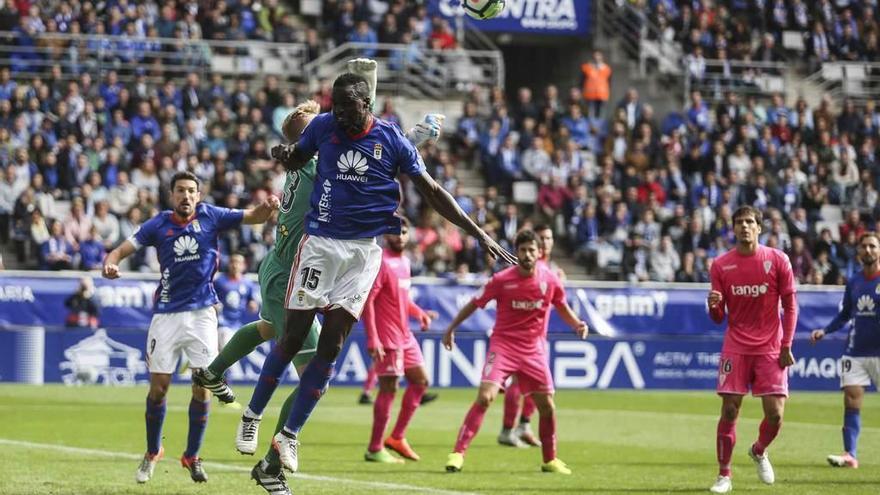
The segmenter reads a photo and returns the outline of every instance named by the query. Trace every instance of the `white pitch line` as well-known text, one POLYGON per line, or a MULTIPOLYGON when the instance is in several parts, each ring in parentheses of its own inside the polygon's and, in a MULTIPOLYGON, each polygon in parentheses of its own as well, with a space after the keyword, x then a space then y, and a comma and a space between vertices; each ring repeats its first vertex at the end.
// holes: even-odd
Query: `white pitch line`
MULTIPOLYGON (((298 473, 294 473, 292 477, 313 481, 322 481, 365 486, 392 490, 451 495, 478 495, 471 492, 461 492, 394 483, 368 481, 298 473)), ((40 443, 2 438, 0 438, 0 445, 7 445, 28 448, 58 451, 72 454, 141 460, 143 455, 121 452, 75 447, 57 444, 40 443)), ((207 467, 236 472, 251 473, 251 468, 235 465, 207 461, 202 463, 207 467)))

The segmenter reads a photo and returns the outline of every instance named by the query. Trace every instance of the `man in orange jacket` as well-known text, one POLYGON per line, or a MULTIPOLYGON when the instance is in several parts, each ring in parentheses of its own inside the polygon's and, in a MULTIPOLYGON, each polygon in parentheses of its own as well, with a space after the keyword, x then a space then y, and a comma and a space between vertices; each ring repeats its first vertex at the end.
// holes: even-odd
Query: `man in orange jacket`
POLYGON ((610 81, 612 73, 611 67, 604 62, 604 57, 601 51, 596 50, 593 54, 593 62, 582 64, 581 69, 582 73, 581 84, 583 97, 587 104, 587 109, 588 115, 592 118, 601 117, 602 109, 603 105, 607 102, 610 96, 610 81))

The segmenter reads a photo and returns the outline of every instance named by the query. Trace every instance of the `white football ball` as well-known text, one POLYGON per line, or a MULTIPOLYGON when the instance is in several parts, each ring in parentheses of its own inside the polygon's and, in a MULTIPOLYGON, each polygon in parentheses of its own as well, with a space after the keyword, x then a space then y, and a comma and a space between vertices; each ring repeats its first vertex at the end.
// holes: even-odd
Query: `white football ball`
POLYGON ((462 0, 462 6, 466 14, 471 17, 478 20, 485 20, 493 18, 499 15, 504 9, 506 4, 505 0, 462 0))

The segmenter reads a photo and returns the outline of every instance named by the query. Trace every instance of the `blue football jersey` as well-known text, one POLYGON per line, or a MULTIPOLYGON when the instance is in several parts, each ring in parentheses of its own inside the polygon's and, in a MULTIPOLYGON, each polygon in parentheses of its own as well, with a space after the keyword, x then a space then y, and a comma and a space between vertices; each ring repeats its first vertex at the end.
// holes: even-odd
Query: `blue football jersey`
POLYGON ((221 326, 227 327, 235 329, 243 324, 248 302, 257 300, 257 292, 252 282, 244 278, 232 279, 225 273, 220 275, 214 280, 214 284, 217 295, 222 306, 219 321, 221 326))
POLYGON ((831 333, 839 330, 851 320, 853 324, 849 336, 845 353, 852 357, 880 356, 880 319, 877 314, 880 309, 880 276, 866 277, 862 270, 852 276, 847 283, 840 311, 836 317, 826 326, 825 333, 831 333))
POLYGON ((420 175, 425 171, 424 162, 416 149, 404 136, 398 126, 374 117, 369 129, 358 136, 350 137, 338 127, 332 113, 323 113, 314 118, 300 138, 297 148, 308 153, 318 153, 317 171, 311 198, 311 209, 306 218, 306 232, 312 235, 338 239, 352 239, 369 238, 388 233, 395 234, 400 232, 401 221, 395 214, 401 200, 400 185, 396 180, 397 174, 420 175))
POLYGON ((194 219, 182 224, 171 211, 163 211, 143 224, 129 239, 135 247, 152 246, 157 248, 161 277, 154 298, 154 312, 159 313, 171 313, 199 309, 214 305, 219 301, 212 281, 218 266, 219 257, 218 238, 220 231, 236 227, 242 223, 243 211, 217 207, 199 202, 194 219))

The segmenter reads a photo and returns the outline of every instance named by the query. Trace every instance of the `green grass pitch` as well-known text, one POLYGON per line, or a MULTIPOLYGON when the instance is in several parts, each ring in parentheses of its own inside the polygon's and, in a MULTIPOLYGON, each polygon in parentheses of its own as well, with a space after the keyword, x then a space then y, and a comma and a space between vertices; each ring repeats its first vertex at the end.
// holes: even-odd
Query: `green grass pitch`
MULTIPOLYGON (((574 470, 572 477, 540 473, 540 450, 502 447, 495 443, 501 420, 501 397, 491 408, 481 431, 470 448, 462 473, 446 474, 443 467, 475 389, 440 389, 440 399, 417 411, 407 437, 423 459, 400 466, 373 465, 363 460, 372 418, 372 407, 356 405, 357 388, 331 388, 301 435, 300 475, 289 478, 295 494, 421 493, 566 494, 706 493, 716 474, 714 435, 720 401, 712 392, 562 391, 557 395, 559 454, 574 470)), ((202 453, 210 480, 205 486, 192 483, 178 461, 186 440, 188 386, 172 386, 164 430, 166 458, 160 462, 152 481, 143 487, 134 482, 134 472, 145 447, 143 418, 146 387, 126 388, 0 385, 0 494, 263 494, 249 479, 249 470, 257 458, 239 455, 234 449, 233 436, 240 412, 214 404, 202 453)), ((865 397, 859 470, 834 469, 825 464, 825 455, 841 451, 840 428, 843 400, 839 393, 794 393, 788 404, 782 433, 769 450, 777 475, 775 487, 762 486, 745 451, 757 435, 760 401, 747 397, 738 426, 738 442, 734 455, 734 493, 797 494, 880 494, 880 399, 873 393, 865 397)), ((267 445, 285 388, 280 389, 266 414, 261 433, 261 445, 267 445)), ((246 401, 252 387, 238 385, 237 390, 246 401)))

